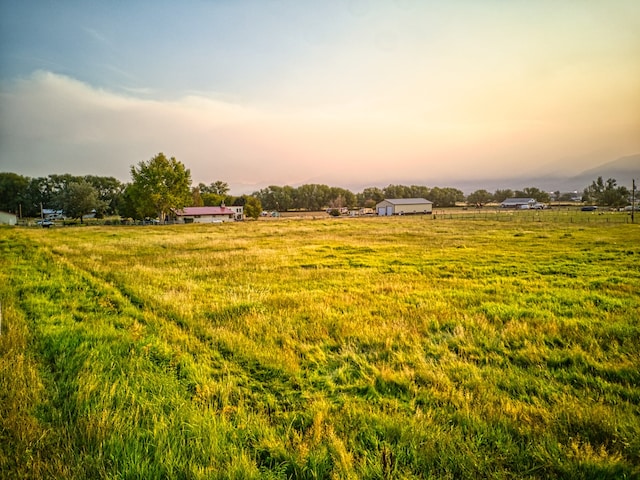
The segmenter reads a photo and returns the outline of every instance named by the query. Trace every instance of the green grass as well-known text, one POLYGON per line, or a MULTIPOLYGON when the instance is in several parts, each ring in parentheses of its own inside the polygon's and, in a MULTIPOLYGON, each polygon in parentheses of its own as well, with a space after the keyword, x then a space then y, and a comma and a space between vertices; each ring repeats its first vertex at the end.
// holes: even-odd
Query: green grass
POLYGON ((486 219, 444 219, 425 217, 258 222, 205 226, 0 229, 0 299, 3 315, 0 343, 0 477, 16 478, 640 478, 640 228, 632 224, 486 219))

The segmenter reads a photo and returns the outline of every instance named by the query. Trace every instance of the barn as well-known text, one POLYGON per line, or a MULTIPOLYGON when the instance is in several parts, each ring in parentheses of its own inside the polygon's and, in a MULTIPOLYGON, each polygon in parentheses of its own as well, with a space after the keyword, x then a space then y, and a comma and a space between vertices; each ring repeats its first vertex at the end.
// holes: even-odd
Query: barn
POLYGON ((386 199, 376 204, 376 211, 378 215, 383 216, 413 214, 428 214, 432 213, 434 203, 423 198, 404 198, 402 199, 386 199))
POLYGON ((215 223, 233 221, 236 216, 236 212, 233 210, 224 206, 205 206, 201 207, 185 207, 184 209, 173 211, 177 223, 215 223))
POLYGON ((538 202, 533 198, 506 198, 501 204, 501 208, 525 209, 533 208, 538 202))

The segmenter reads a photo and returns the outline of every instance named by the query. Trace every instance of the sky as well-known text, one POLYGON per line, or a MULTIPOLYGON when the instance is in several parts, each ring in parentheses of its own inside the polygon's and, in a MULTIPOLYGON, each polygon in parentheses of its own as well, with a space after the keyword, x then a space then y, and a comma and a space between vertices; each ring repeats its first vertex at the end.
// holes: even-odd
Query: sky
POLYGON ((149 160, 161 151, 189 167, 194 184, 226 181, 234 194, 250 193, 266 186, 320 183, 352 189, 399 184, 452 186, 473 179, 506 179, 546 174, 567 175, 640 152, 640 3, 636 0, 449 0, 188 0, 182 1, 0 0, 0 169, 32 177, 60 173, 112 176, 129 182, 131 166, 149 160))

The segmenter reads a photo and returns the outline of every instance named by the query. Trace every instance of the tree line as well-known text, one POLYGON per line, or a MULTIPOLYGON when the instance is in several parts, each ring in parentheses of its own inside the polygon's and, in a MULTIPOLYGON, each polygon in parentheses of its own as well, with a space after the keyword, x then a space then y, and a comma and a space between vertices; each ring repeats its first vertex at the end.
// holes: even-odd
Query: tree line
MULTIPOLYGON (((277 211, 300 210, 317 211, 327 208, 372 208, 386 198, 424 198, 432 201, 435 208, 450 207, 462 202, 479 207, 492 203, 499 203, 508 198, 519 197, 533 198, 540 203, 549 203, 551 194, 534 187, 529 187, 522 190, 499 189, 492 193, 483 189, 477 190, 465 197, 461 190, 451 187, 431 187, 415 185, 389 185, 383 188, 369 187, 356 194, 343 188, 319 184, 307 184, 297 187, 272 185, 254 192, 250 195, 231 196, 227 182, 217 180, 208 185, 201 183, 192 186, 190 170, 173 157, 167 158, 162 152, 146 162, 142 161, 130 168, 131 182, 124 183, 115 178, 90 175, 81 176, 52 174, 45 177, 32 178, 9 172, 0 173, 0 209, 26 217, 39 217, 43 208, 63 211, 66 217, 81 219, 91 212, 98 217, 117 215, 138 220, 146 218, 166 219, 171 210, 191 206, 243 205, 247 217, 257 218, 263 209, 277 211)), ((582 201, 596 205, 617 207, 629 204, 631 192, 625 186, 618 186, 615 179, 599 177, 583 190, 582 201)), ((572 200, 573 194, 554 193, 554 200, 572 200)))

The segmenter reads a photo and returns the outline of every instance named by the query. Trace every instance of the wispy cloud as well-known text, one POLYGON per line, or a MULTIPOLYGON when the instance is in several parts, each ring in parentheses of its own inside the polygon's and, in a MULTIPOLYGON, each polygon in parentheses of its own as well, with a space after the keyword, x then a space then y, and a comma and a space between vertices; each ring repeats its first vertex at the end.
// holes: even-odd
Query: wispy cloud
POLYGON ((104 35, 97 30, 86 26, 82 26, 81 28, 89 37, 91 39, 105 46, 112 47, 114 43, 104 35))

